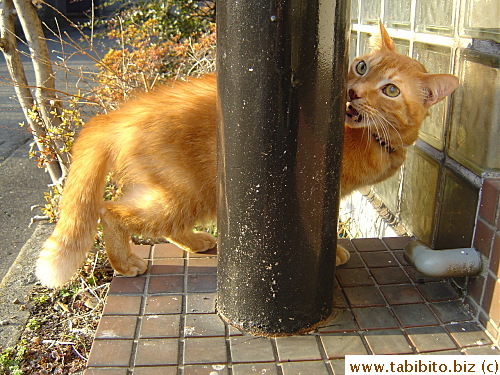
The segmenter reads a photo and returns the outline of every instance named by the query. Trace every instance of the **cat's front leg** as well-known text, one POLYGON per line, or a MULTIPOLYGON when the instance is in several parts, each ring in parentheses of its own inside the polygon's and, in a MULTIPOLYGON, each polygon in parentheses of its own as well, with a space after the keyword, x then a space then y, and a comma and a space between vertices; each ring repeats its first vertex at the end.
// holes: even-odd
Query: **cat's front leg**
POLYGON ((336 258, 336 265, 338 266, 344 264, 349 260, 350 256, 349 252, 343 247, 341 245, 337 245, 336 258))
POLYGON ((196 232, 189 231, 182 233, 177 233, 168 237, 170 241, 180 247, 184 250, 190 252, 203 252, 209 250, 213 248, 217 245, 217 241, 215 237, 210 234, 206 232, 196 232))

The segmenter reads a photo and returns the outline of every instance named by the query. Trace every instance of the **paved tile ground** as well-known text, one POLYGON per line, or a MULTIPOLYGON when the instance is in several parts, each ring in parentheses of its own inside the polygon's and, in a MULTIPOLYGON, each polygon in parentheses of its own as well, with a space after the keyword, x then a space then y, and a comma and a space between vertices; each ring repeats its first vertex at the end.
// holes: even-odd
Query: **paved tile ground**
POLYGON ((239 375, 254 374, 306 375, 343 374, 345 354, 500 354, 479 324, 473 320, 461 302, 460 296, 446 281, 423 276, 410 268, 403 258, 401 249, 408 242, 407 238, 368 239, 340 240, 352 253, 350 262, 336 270, 337 285, 335 293, 336 316, 326 325, 309 334, 291 337, 263 338, 249 336, 224 323, 215 312, 217 259, 215 254, 186 254, 174 245, 135 246, 134 251, 150 261, 150 266, 146 275, 134 278, 116 277, 112 280, 108 297, 92 348, 84 375, 229 374, 239 375))

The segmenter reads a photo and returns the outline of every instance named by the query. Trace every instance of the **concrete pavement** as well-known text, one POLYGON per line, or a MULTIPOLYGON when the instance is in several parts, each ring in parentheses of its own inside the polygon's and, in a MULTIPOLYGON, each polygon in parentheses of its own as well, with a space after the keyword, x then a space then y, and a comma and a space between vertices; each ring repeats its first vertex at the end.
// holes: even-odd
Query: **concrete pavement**
MULTIPOLYGON (((44 204, 44 192, 49 190, 47 185, 51 182, 47 173, 36 166, 36 161, 28 159, 28 151, 33 140, 31 134, 18 125, 26 120, 15 97, 14 87, 3 84, 5 80, 1 79, 0 84, 0 348, 12 345, 16 343, 29 315, 29 311, 23 311, 19 308, 25 301, 25 296, 36 281, 34 274, 34 265, 42 244, 52 231, 53 225, 41 224, 28 227, 34 214, 40 214, 40 211, 31 212, 31 206, 44 204)), ((64 65, 74 71, 91 71, 96 69, 92 60, 87 56, 77 53, 71 48, 64 46, 65 53, 61 54, 61 44, 49 41, 49 49, 53 61, 61 61, 61 57, 72 56, 64 65)), ((77 88, 87 91, 91 88, 92 82, 78 79, 76 75, 55 69, 57 89, 67 92, 76 92, 77 88)), ((35 80, 32 64, 27 58, 23 58, 29 83, 34 85, 35 80)), ((11 79, 3 56, 0 52, 0 77, 11 79)), ((78 40, 79 33, 72 29, 68 30, 71 39, 78 40)), ((19 49, 26 51, 27 47, 21 44, 19 49)))
MULTIPOLYGON (((40 214, 40 211, 31 212, 31 206, 45 204, 43 193, 49 190, 47 186, 51 181, 47 173, 37 167, 35 160, 28 160, 28 152, 32 139, 31 134, 25 129, 18 125, 25 120, 15 96, 14 88, 3 83, 3 78, 0 83, 0 239, 0 280, 1 280, 23 246, 33 233, 34 228, 29 228, 30 221, 34 214, 40 214)), ((52 60, 60 62, 65 59, 65 65, 70 71, 54 68, 57 88, 62 91, 74 93, 80 88, 84 93, 91 89, 92 81, 83 80, 72 72, 95 70, 94 62, 87 56, 79 53, 69 46, 51 40, 48 45, 52 60)), ((28 58, 23 57, 28 80, 30 84, 35 85, 33 68, 28 58)), ((2 53, 0 54, 0 77, 10 78, 2 53)), ((73 29, 68 29, 69 36, 66 40, 79 41, 80 33, 73 29)), ((19 48, 27 52, 27 47, 20 43, 19 48)), ((47 39, 55 39, 50 35, 47 39)))
MULTIPOLYGON (((35 281, 34 274, 34 264, 39 247, 48 234, 36 230, 38 226, 28 227, 34 214, 31 210, 31 206, 44 204, 43 192, 48 190, 47 185, 50 181, 48 174, 36 166, 36 162, 28 159, 28 153, 32 139, 31 134, 18 125, 25 120, 23 114, 15 98, 14 87, 6 85, 0 85, 0 268, 0 348, 15 345, 29 315, 28 309, 24 311, 19 308, 24 302, 25 296, 32 287, 35 281), (38 240, 39 246, 33 246, 38 240)), ((3 54, 0 54, 0 76, 9 77, 3 54)), ((33 70, 31 66, 26 64, 28 77, 33 78, 33 70)))
MULTIPOLYGON (((16 258, 23 245, 28 241, 35 229, 28 226, 33 215, 31 206, 44 204, 43 192, 48 190, 47 185, 50 181, 49 175, 36 166, 36 162, 28 159, 28 152, 32 138, 30 133, 20 127, 19 123, 25 121, 23 114, 18 103, 14 100, 15 94, 13 87, 2 84, 0 88, 0 240, 0 280, 2 279, 16 258)), ((0 76, 10 77, 2 54, 0 54, 0 76)), ((33 71, 31 66, 27 73, 32 79, 33 71)))

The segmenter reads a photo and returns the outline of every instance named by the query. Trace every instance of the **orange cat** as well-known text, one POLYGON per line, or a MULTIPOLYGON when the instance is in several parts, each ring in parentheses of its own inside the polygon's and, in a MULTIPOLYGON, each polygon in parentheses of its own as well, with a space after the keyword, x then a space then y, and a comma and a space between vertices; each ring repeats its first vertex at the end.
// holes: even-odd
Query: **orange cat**
MULTIPOLYGON (((37 263, 37 276, 46 286, 59 286, 69 280, 83 262, 87 251, 91 248, 99 217, 102 223, 107 253, 112 266, 118 272, 127 276, 135 276, 146 271, 147 263, 131 252, 129 242, 131 234, 142 234, 154 237, 165 237, 187 251, 196 252, 205 251, 216 246, 216 239, 206 232, 193 232, 194 225, 214 220, 216 215, 216 79, 213 74, 185 82, 176 82, 173 87, 164 86, 153 92, 143 94, 109 114, 94 117, 82 131, 73 149, 74 161, 64 189, 60 219, 51 237, 47 240, 37 263), (102 198, 106 177, 111 171, 124 185, 124 193, 115 201, 104 202, 102 198)), ((430 106, 451 93, 459 82, 453 75, 428 75, 422 65, 409 57, 397 54, 393 42, 381 24, 381 35, 378 45, 371 54, 358 58, 352 63, 348 79, 348 95, 350 101, 347 105, 341 188, 341 195, 349 194, 356 188, 383 180, 395 172, 403 164, 407 147, 417 139, 418 129, 430 106)), ((337 264, 345 263, 349 257, 348 251, 339 246, 337 252, 337 264)))
MULTIPOLYGON (((348 76, 347 92, 349 101, 346 106, 341 184, 341 196, 346 196, 356 189, 382 181, 395 173, 405 161, 406 148, 416 142, 423 119, 427 116, 429 107, 439 102, 454 91, 459 82, 457 77, 447 74, 428 74, 423 65, 408 56, 397 53, 394 43, 380 22, 380 36, 372 39, 375 48, 370 54, 356 58, 351 64, 348 76)), ((337 264, 344 264, 349 258, 349 252, 337 245, 337 264)))

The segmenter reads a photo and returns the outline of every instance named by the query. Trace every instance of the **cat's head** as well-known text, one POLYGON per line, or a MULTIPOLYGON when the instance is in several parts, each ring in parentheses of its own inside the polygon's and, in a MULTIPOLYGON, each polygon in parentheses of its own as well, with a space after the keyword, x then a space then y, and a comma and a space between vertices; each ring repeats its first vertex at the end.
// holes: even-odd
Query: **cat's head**
POLYGON ((371 53, 354 59, 350 66, 347 89, 348 99, 346 107, 346 125, 353 128, 365 128, 385 139, 391 139, 393 146, 407 146, 413 143, 418 137, 418 130, 430 106, 440 101, 453 92, 458 85, 458 80, 455 76, 447 74, 429 74, 421 63, 405 55, 399 54, 396 50, 394 42, 380 21, 380 36, 372 38, 373 49, 371 53))

